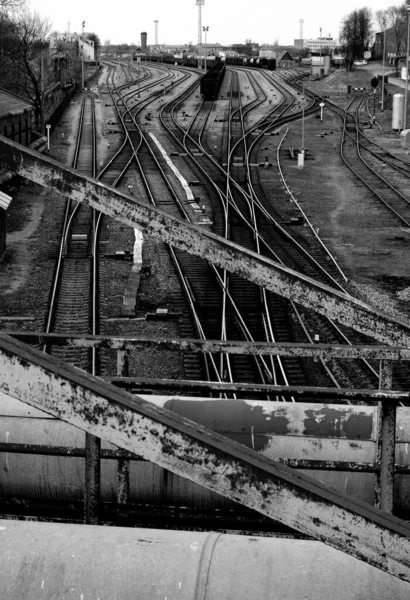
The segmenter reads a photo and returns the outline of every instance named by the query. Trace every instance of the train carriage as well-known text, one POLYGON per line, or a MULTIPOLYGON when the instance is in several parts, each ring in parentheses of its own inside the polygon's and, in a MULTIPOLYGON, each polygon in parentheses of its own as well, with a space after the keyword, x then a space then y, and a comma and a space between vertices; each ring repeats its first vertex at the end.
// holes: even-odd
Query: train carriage
POLYGON ((204 97, 205 100, 214 100, 217 98, 219 90, 223 81, 224 76, 226 67, 225 63, 218 61, 205 73, 201 80, 200 87, 200 92, 204 97))

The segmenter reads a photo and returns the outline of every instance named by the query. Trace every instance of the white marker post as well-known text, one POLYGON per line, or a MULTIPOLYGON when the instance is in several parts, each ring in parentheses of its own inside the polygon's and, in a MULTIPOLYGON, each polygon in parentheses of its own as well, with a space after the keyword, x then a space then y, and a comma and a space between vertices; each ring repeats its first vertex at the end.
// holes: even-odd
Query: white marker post
POLYGON ((50 132, 51 126, 50 124, 46 124, 47 136, 47 148, 48 152, 50 148, 50 132))
POLYGON ((321 109, 321 114, 320 118, 321 120, 321 124, 323 121, 323 110, 325 106, 325 103, 323 102, 322 101, 319 105, 321 109))

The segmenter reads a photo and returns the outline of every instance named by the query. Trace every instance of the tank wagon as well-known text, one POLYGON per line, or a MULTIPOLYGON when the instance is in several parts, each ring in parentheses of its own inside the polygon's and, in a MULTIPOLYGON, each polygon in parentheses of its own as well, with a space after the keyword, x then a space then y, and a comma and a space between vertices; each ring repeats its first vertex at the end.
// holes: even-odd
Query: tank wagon
MULTIPOLYGON (((156 55, 150 55, 145 58, 146 62, 150 62, 161 63, 180 66, 184 66, 196 68, 200 66, 197 57, 182 56, 184 57, 176 57, 170 54, 158 54, 156 55)), ((207 59, 207 66, 209 67, 215 64, 216 60, 215 56, 208 56, 207 59)), ((204 59, 202 59, 202 66, 204 63, 204 59)), ((136 60, 136 54, 133 59, 136 60)))
MULTIPOLYGON (((220 62, 226 63, 226 65, 251 67, 264 69, 272 71, 276 69, 276 59, 261 57, 250 58, 242 56, 228 57, 221 58, 213 56, 209 56, 206 60, 207 66, 211 67, 220 62)), ((197 57, 188 56, 178 57, 168 54, 159 54, 146 56, 146 62, 153 62, 166 64, 199 68, 204 65, 204 61, 203 57, 200 62, 197 57)), ((136 60, 137 55, 135 55, 133 60, 136 60)))
POLYGON ((205 100, 214 100, 217 98, 219 90, 223 81, 225 73, 226 67, 225 63, 221 62, 217 62, 205 73, 201 80, 200 87, 200 92, 204 97, 205 100))
MULTIPOLYGON (((377 407, 342 405, 326 405, 208 398, 158 397, 140 395, 145 399, 253 449, 268 459, 294 461, 301 457, 314 463, 307 472, 313 477, 363 502, 374 503, 375 473, 370 471, 346 470, 350 464, 372 465, 376 461, 378 420, 377 407), (329 470, 330 463, 341 461, 346 465, 329 470)), ((0 404, 0 438, 3 448, 1 456, 0 480, 2 513, 36 514, 36 506, 48 506, 54 515, 67 517, 74 509, 65 509, 66 505, 76 507, 84 497, 84 433, 72 426, 11 398, 3 398, 0 404)), ((152 463, 134 457, 130 462, 129 508, 143 507, 158 519, 160 507, 184 507, 185 515, 210 514, 229 515, 231 529, 239 513, 235 503, 152 463)), ((409 520, 410 510, 410 487, 409 466, 410 421, 407 408, 399 408, 397 416, 396 463, 403 469, 395 475, 395 515, 409 520)), ((105 507, 115 510, 117 494, 118 461, 112 456, 116 448, 103 440, 101 452, 101 499, 105 507)), ((259 531, 264 525, 254 520, 247 525, 250 531, 256 524, 259 531)), ((125 506, 117 519, 125 518, 125 506)), ((111 511, 102 519, 114 518, 111 511)), ((246 527, 242 520, 240 527, 246 527)))
POLYGON ((251 58, 240 56, 236 56, 234 57, 225 57, 224 62, 228 65, 239 66, 243 66, 256 68, 260 68, 272 71, 276 69, 276 59, 263 57, 257 57, 251 58))

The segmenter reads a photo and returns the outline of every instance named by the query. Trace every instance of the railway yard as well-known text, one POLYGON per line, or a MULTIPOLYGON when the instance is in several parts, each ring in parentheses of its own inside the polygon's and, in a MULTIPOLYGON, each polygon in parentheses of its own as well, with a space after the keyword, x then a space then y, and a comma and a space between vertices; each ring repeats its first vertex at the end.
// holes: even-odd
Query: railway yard
MULTIPOLYGON (((340 69, 319 80, 311 80, 306 69, 274 70, 225 65, 218 69, 218 83, 201 79, 199 69, 156 63, 125 64, 107 60, 89 88, 76 94, 51 134, 49 151, 42 158, 15 143, 3 163, 19 174, 1 187, 13 200, 7 213, 7 253, 0 265, 0 335, 13 341, 20 358, 54 370, 70 389, 86 389, 98 406, 84 409, 88 396, 81 396, 81 420, 72 401, 40 411, 42 389, 47 397, 53 384, 40 384, 31 409, 3 396, 0 447, 5 463, 0 475, 1 517, 185 529, 295 538, 307 546, 315 537, 385 571, 391 579, 373 579, 372 571, 356 575, 378 597, 406 598, 410 577, 407 550, 410 512, 408 444, 410 436, 408 356, 403 348, 393 356, 379 346, 405 347, 409 338, 410 280, 408 265, 410 214, 409 197, 410 153, 393 130, 390 102, 373 123, 373 91, 354 91, 354 86, 370 86, 370 67, 347 74, 340 69), (310 499, 288 519, 265 498, 271 494, 286 512, 289 500, 269 487, 274 467, 292 491, 300 486, 310 499), (317 517, 318 498, 332 509, 330 534, 317 517), (392 565, 379 556, 378 535, 390 537, 392 565), (116 414, 119 405, 149 421, 140 433, 132 417, 116 414), (348 548, 356 527, 366 540, 360 550, 348 548), (247 492, 247 481, 263 488, 257 499, 247 492), (360 521, 345 525, 347 512, 360 521), (142 397, 142 409, 127 392, 142 397), (24 343, 35 346, 26 359, 24 343), (241 444, 225 445, 223 436, 241 444), (105 418, 102 399, 110 403, 105 418)), ((29 396, 8 382, 9 396, 29 396)), ((388 97, 400 90, 389 83, 388 97)))
MULTIPOLYGON (((302 141, 301 119, 286 124, 286 116, 273 131, 259 136, 250 167, 251 177, 263 190, 278 216, 278 223, 314 254, 321 253, 334 274, 340 269, 339 279, 349 293, 380 308, 406 316, 408 309, 408 273, 405 256, 408 243, 406 224, 395 217, 389 218, 387 210, 344 165, 339 153, 341 134, 341 111, 326 109, 322 120, 318 119, 319 113, 306 115, 304 126, 306 153, 305 169, 298 168, 297 153, 302 141)), ((13 180, 8 188, 11 195, 17 193, 8 217, 8 254, 2 266, 2 307, 3 329, 42 331, 50 293, 50 262, 60 243, 56 231, 56 214, 63 220, 64 206, 59 197, 45 190, 13 180)), ((188 310, 167 249, 145 235, 142 246, 142 270, 135 304, 131 301, 129 314, 123 300, 132 267, 131 257, 135 241, 133 229, 112 221, 103 225, 101 257, 101 324, 105 335, 124 335, 130 332, 130 321, 125 317, 138 317, 132 322, 133 334, 170 337, 178 335, 178 323, 174 320, 155 321, 143 320, 146 314, 165 309, 176 314, 188 310)), ((369 99, 346 97, 346 88, 339 70, 329 80, 307 84, 307 89, 335 97, 335 103, 342 108, 353 101, 361 104, 359 119, 365 123, 364 130, 367 138, 390 149, 405 161, 409 155, 400 146, 398 136, 389 129, 390 110, 378 115, 380 126, 370 130, 367 125, 372 108, 369 99)), ((94 99, 97 125, 96 174, 121 146, 124 136, 107 83, 108 70, 107 66, 96 89, 83 95, 94 99)), ((255 101, 257 88, 263 90, 267 100, 244 115, 245 127, 254 129, 249 138, 251 144, 257 136, 257 120, 266 119, 275 106, 282 102, 286 78, 275 76, 282 88, 273 87, 275 79, 269 79, 256 72, 249 83, 243 68, 239 73, 244 91, 244 109, 255 101)), ((199 182, 197 168, 184 165, 180 172, 186 181, 195 181, 189 192, 194 198, 187 202, 187 192, 179 186, 185 218, 210 230, 215 222, 215 206, 210 181, 199 182)), ((160 158, 168 171, 172 163, 177 170, 187 160, 174 141, 170 142, 160 121, 160 110, 166 116, 164 96, 137 111, 145 137, 155 137, 164 150, 160 158)), ((50 156, 73 166, 83 97, 77 95, 51 137, 50 156)), ((225 150, 220 142, 227 121, 229 86, 231 81, 227 78, 220 93, 221 99, 211 109, 207 117, 205 149, 214 161, 222 162, 225 150)), ((158 363, 148 354, 145 362, 140 355, 138 370, 141 376, 179 379, 184 365, 173 354, 158 363)), ((194 94, 177 107, 176 117, 182 130, 199 130, 206 122, 202 113, 191 123, 201 104, 198 94, 194 94)), ((147 191, 132 164, 120 181, 121 189, 148 200, 147 191)), ((244 168, 238 166, 244 150, 236 150, 239 159, 233 154, 230 167, 234 177, 244 178, 244 168)), ((131 73, 121 70, 116 76, 116 86, 126 86, 132 78, 131 73)), ((301 92, 296 91, 296 104, 287 111, 289 118, 298 110, 301 92)), ((161 183, 154 180, 153 196, 162 197, 161 183)), ((130 99, 137 90, 135 85, 127 89, 130 99)), ((176 88, 166 96, 167 103, 177 92, 176 88)))

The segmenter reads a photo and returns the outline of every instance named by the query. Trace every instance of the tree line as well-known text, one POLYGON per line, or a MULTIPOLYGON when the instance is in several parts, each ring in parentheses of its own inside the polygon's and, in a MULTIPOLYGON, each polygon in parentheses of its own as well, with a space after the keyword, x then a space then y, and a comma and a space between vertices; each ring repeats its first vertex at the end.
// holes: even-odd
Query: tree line
POLYGON ((339 38, 340 42, 340 50, 345 57, 346 64, 346 68, 351 68, 353 61, 363 58, 365 51, 370 50, 373 42, 375 30, 382 31, 387 29, 393 31, 396 48, 396 55, 399 56, 405 53, 407 44, 407 22, 406 1, 403 4, 376 11, 375 16, 370 8, 366 8, 356 9, 344 17, 341 26, 339 38))
MULTIPOLYGON (((44 133, 44 96, 53 85, 61 81, 61 71, 57 66, 56 58, 50 57, 50 50, 49 36, 51 29, 51 23, 49 19, 41 16, 37 11, 31 10, 26 4, 26 0, 0 0, 0 75, 1 87, 26 99, 35 106, 36 129, 44 133)), ((64 61, 70 65, 69 74, 71 80, 78 84, 81 80, 81 58, 76 47, 57 47, 56 52, 63 52, 64 61)), ((96 54, 101 43, 95 33, 85 34, 85 38, 93 41, 96 54)))

